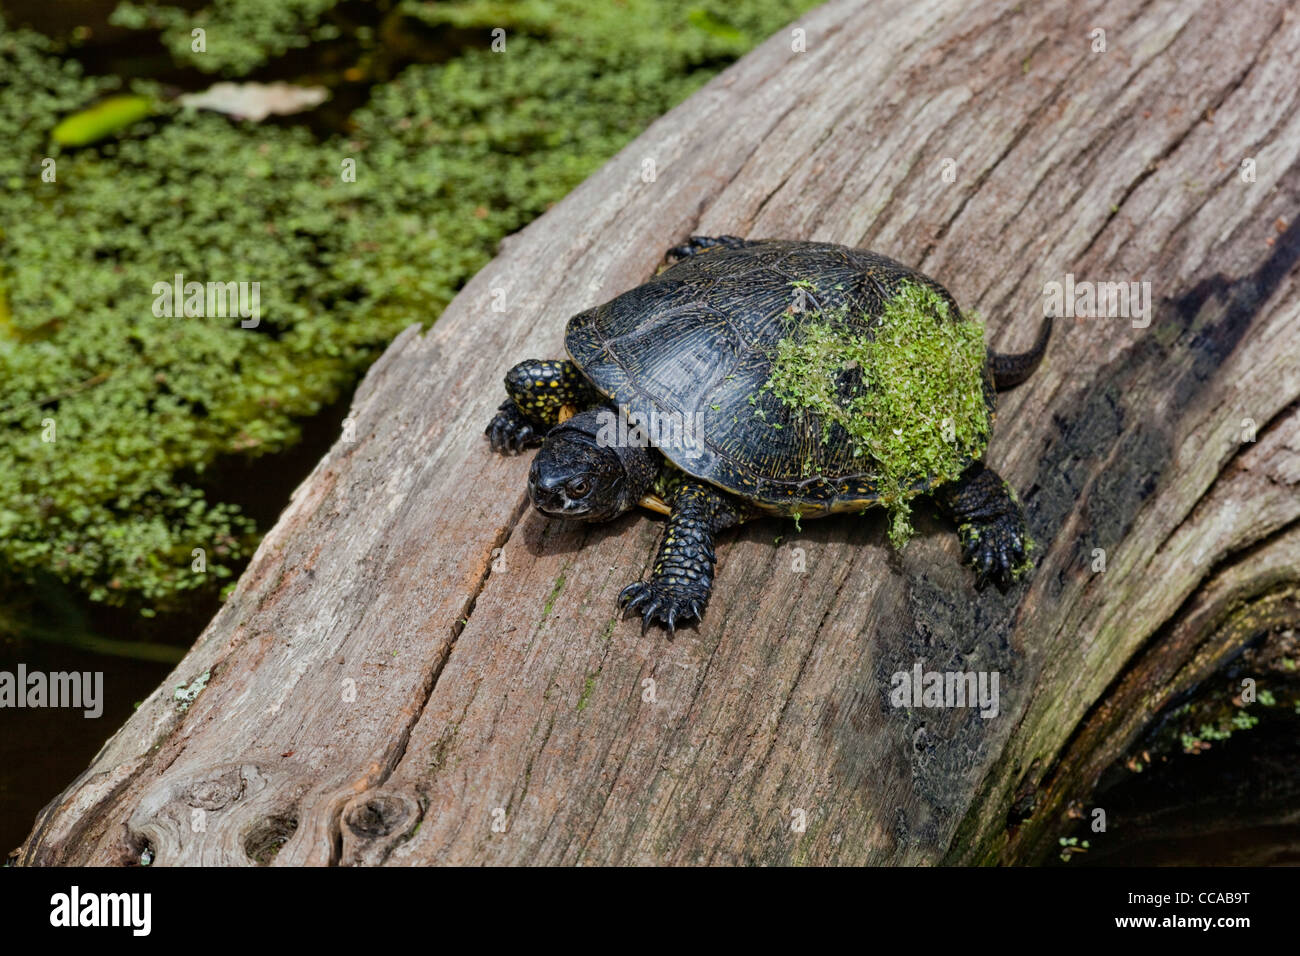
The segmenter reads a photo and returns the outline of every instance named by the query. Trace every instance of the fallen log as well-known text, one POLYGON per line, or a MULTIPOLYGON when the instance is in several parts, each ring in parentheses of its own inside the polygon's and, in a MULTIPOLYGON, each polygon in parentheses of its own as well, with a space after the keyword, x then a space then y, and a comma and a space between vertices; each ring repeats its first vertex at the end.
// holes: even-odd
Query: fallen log
POLYGON ((664 117, 555 208, 509 240, 425 335, 415 326, 397 338, 359 386, 345 434, 297 491, 225 605, 175 671, 41 816, 19 856, 24 864, 193 864, 670 863, 920 863, 1042 860, 1077 802, 1159 708, 1215 669, 1258 630, 1295 617, 1300 575, 1300 221, 1300 109, 1296 108, 1300 18, 1285 2, 836 2, 780 33, 664 117), (565 319, 646 279, 667 249, 693 233, 821 239, 874 249, 928 272, 986 319, 993 347, 1013 352, 1032 343, 1050 283, 1150 283, 1146 316, 1061 318, 1043 368, 1002 400, 989 460, 1020 492, 1039 551, 1029 581, 1006 596, 973 590, 950 527, 927 505, 918 509, 918 536, 900 553, 889 550, 882 516, 748 524, 720 544, 716 597, 702 625, 669 640, 617 615, 618 590, 646 572, 662 525, 642 512, 604 526, 570 527, 533 513, 523 491, 528 458, 494 458, 481 435, 514 360, 560 354, 565 319), (999 674, 998 714, 890 705, 891 676, 922 669, 999 674))

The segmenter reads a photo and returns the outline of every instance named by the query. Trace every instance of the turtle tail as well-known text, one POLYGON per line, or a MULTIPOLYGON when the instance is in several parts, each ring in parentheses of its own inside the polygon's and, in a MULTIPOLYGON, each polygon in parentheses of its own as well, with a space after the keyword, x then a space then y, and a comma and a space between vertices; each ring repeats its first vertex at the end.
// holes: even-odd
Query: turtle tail
POLYGON ((990 348, 987 354, 989 367, 995 387, 999 391, 1013 387, 1025 381, 1038 367, 1045 353, 1053 325, 1053 317, 1047 316, 1044 320, 1036 343, 1029 351, 1015 354, 1006 354, 995 352, 990 348))

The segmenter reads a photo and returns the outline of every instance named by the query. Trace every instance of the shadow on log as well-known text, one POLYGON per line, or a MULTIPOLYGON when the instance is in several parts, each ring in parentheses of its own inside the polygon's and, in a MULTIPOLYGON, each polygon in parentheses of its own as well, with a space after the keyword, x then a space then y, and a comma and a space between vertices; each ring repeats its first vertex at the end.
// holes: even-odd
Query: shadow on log
POLYGON ((703 863, 914 863, 1041 861, 1069 823, 1067 813, 1163 705, 1213 672, 1257 632, 1294 613, 1300 570, 1300 107, 1300 16, 1284 2, 890 2, 833 2, 805 16, 806 53, 783 31, 663 118, 549 213, 509 240, 427 334, 408 328, 370 371, 354 400, 355 440, 338 442, 294 496, 228 601, 181 664, 38 821, 19 858, 24 863, 158 864, 703 863), (953 534, 928 504, 918 509, 918 536, 899 555, 888 548, 882 516, 752 524, 720 542, 716 597, 702 626, 668 641, 616 616, 618 590, 647 571, 661 521, 639 513, 603 527, 565 527, 525 508, 527 458, 497 459, 481 437, 514 360, 560 354, 565 319, 646 279, 668 247, 695 233, 827 240, 874 249, 930 273, 987 320, 991 345, 1012 352, 1032 343, 1048 282, 1150 282, 1150 324, 1126 318, 1064 318, 1039 373, 1003 399, 988 461, 1020 491, 1039 550, 1037 571, 1009 596, 974 592, 953 534), (890 707, 890 676, 920 663, 928 670, 1000 672, 1001 712, 890 707), (185 710, 172 691, 207 674, 207 686, 185 710))

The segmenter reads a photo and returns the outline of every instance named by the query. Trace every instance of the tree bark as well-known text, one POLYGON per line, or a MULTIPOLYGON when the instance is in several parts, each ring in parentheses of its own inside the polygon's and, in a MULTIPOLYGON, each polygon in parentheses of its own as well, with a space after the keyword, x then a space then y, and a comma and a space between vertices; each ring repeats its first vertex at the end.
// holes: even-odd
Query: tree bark
POLYGON ((1300 580, 1300 107, 1300 16, 1286 2, 836 1, 799 20, 807 45, 786 29, 656 123, 547 214, 507 241, 426 335, 413 326, 397 338, 360 385, 346 434, 296 492, 225 605, 181 664, 38 821, 19 858, 27 864, 171 864, 690 863, 936 863, 1040 860, 1099 777, 1161 706, 1211 672, 1261 629, 1295 617, 1300 580), (880 251, 931 274, 986 320, 993 347, 1012 352, 1033 342, 1049 281, 1150 282, 1150 325, 1123 318, 1062 319, 1040 371, 1002 400, 988 460, 1020 493, 1038 549, 1036 571, 1010 595, 974 591, 951 528, 928 503, 917 510, 919 535, 900 554, 888 548, 883 516, 750 524, 720 541, 715 597, 702 625, 669 640, 617 615, 618 590, 648 571, 662 520, 641 513, 601 526, 568 526, 533 513, 524 494, 528 458, 494 458, 482 436, 512 362, 561 355, 564 320, 645 280, 668 248, 695 233, 833 240, 880 251), (921 661, 926 670, 999 672, 1001 712, 891 707, 890 676, 921 661), (205 674, 208 683, 187 708, 174 692, 205 674))

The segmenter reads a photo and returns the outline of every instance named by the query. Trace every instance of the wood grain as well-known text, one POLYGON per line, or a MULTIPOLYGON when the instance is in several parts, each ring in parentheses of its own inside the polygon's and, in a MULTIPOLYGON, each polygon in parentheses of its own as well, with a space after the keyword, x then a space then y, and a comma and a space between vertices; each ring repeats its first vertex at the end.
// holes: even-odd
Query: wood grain
POLYGON ((923 863, 1039 859, 1066 812, 1155 707, 1246 639, 1224 624, 1240 601, 1297 592, 1300 501, 1300 268, 1300 15, 1285 2, 836 1, 804 17, 808 51, 795 53, 783 31, 656 123, 554 209, 511 238, 426 335, 408 328, 371 370, 355 397, 356 441, 338 443, 295 494, 228 601, 183 662, 41 817, 19 857, 26 864, 129 864, 150 846, 157 864, 923 863), (874 249, 929 272, 987 320, 992 345, 1008 352, 1032 343, 1047 281, 1150 281, 1154 316, 1144 329, 1120 317, 1061 321, 1043 368, 1003 400, 989 460, 1019 491, 1040 550, 1036 574, 1010 596, 974 592, 951 530, 929 506, 919 509, 920 538, 892 553, 880 517, 749 524, 721 543, 715 596, 704 624, 670 642, 616 617, 616 593, 647 570, 662 522, 641 513, 598 527, 565 527, 525 508, 526 459, 493 458, 481 435, 513 361, 559 355, 565 319, 646 279, 666 249, 694 233, 830 240, 874 249), (998 671, 1001 713, 890 707, 890 675, 921 661, 931 670, 998 671), (208 687, 182 712, 173 688, 207 672, 208 687), (1092 52, 1092 30, 1106 29, 1107 52, 1092 52), (1012 804, 1031 809, 1009 826, 1012 804))

